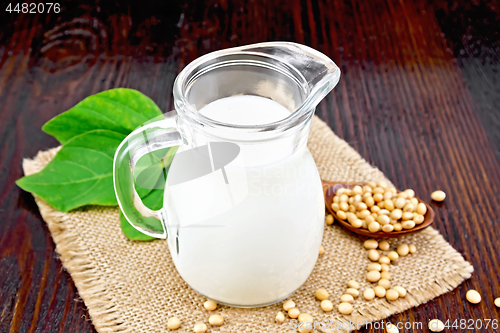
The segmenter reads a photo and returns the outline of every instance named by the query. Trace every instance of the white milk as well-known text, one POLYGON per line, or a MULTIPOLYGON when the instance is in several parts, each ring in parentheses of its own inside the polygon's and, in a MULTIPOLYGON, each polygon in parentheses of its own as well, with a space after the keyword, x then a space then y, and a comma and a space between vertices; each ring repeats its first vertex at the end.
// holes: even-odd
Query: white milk
MULTIPOLYGON (((303 284, 311 272, 317 259, 324 227, 324 204, 321 184, 317 169, 309 151, 304 147, 277 162, 259 167, 248 167, 248 161, 258 159, 260 155, 271 155, 278 152, 266 151, 269 147, 264 143, 255 150, 255 144, 249 150, 242 144, 239 156, 224 168, 229 181, 226 185, 221 169, 204 176, 166 189, 165 201, 170 221, 177 220, 179 225, 169 227, 169 244, 174 262, 181 276, 193 289, 207 297, 226 304, 244 306, 265 305, 287 297, 303 284)), ((288 110, 272 100, 254 96, 236 96, 214 101, 200 110, 203 115, 221 122, 241 125, 264 124, 280 120, 291 114, 288 110)))
POLYGON ((256 96, 245 95, 219 99, 203 107, 199 112, 203 115, 214 120, 228 124, 239 125, 259 125, 272 123, 284 119, 290 115, 290 111, 280 104, 270 99, 256 96))

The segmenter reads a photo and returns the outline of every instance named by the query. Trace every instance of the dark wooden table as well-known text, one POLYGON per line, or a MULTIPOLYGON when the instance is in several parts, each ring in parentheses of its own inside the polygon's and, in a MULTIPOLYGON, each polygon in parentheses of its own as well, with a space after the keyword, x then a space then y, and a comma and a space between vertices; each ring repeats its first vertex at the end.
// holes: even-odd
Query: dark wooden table
MULTIPOLYGON (((165 111, 172 109, 172 84, 178 72, 188 63, 201 55, 221 48, 264 41, 285 40, 307 44, 330 56, 343 70, 339 86, 319 105, 316 113, 369 161, 380 168, 401 188, 413 187, 419 196, 426 197, 435 189, 443 189, 449 196, 444 204, 433 204, 437 215, 436 226, 449 242, 475 266, 473 277, 455 290, 426 304, 393 317, 391 321, 426 322, 431 318, 452 319, 500 319, 500 310, 494 307, 493 299, 500 296, 499 272, 500 204, 500 1, 433 1, 381 0, 323 1, 301 0, 248 1, 209 0, 194 2, 152 4, 147 1, 115 1, 106 5, 100 1, 61 2, 61 12, 49 14, 23 14, 4 12, 7 2, 0 6, 0 213, 0 332, 94 332, 88 313, 73 284, 57 257, 54 244, 31 195, 20 190, 13 182, 22 176, 21 160, 58 144, 40 129, 47 120, 68 109, 86 96, 115 87, 131 87, 146 93, 165 111), (464 300, 468 288, 478 289, 483 296, 482 304, 472 306, 464 300)), ((475 330, 456 329, 447 331, 470 332, 475 330)), ((425 329, 404 332, 429 332, 425 329)))

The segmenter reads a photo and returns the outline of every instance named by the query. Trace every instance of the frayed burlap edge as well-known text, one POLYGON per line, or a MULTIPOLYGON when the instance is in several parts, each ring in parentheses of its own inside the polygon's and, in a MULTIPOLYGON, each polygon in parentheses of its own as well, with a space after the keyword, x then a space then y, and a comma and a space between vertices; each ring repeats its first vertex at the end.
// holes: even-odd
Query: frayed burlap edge
MULTIPOLYGON (((35 200, 39 208, 40 212, 50 231, 52 237, 56 246, 56 250, 64 267, 70 274, 74 282, 80 296, 84 302, 88 310, 93 324, 98 332, 118 332, 123 333, 132 332, 132 330, 124 327, 124 322, 121 318, 117 304, 112 295, 108 294, 106 283, 100 276, 96 268, 91 261, 90 250, 79 246, 79 242, 74 241, 79 237, 74 231, 67 228, 66 229, 64 215, 55 210, 39 197, 34 195, 35 200)), ((40 171, 40 165, 45 165, 53 158, 60 149, 60 146, 43 152, 39 152, 33 160, 28 159, 24 159, 23 164, 24 174, 29 175, 40 171)))
MULTIPOLYGON (((98 332, 132 332, 131 328, 126 326, 125 322, 115 299, 108 291, 108 287, 92 261, 91 250, 83 247, 75 241, 79 236, 72 230, 66 229, 64 215, 50 207, 45 201, 35 196, 35 200, 56 244, 56 250, 64 266, 72 277, 80 295, 87 307, 93 323, 98 332)), ((409 290, 407 296, 394 302, 389 302, 384 299, 377 299, 374 304, 366 306, 361 310, 355 310, 350 316, 334 316, 335 321, 347 324, 340 329, 318 329, 319 332, 349 332, 372 321, 378 321, 424 303, 455 288, 466 279, 470 278, 474 268, 459 253, 455 251, 435 229, 429 227, 421 232, 427 236, 429 240, 439 246, 447 249, 444 255, 450 260, 454 261, 452 273, 409 290), (359 319, 362 325, 357 325, 359 319)), ((336 136, 327 125, 318 118, 314 117, 308 146, 317 164, 322 178, 331 181, 340 181, 359 182, 386 178, 378 169, 372 167, 344 141, 336 136), (343 162, 332 168, 328 162, 332 157, 343 162), (343 174, 339 172, 339 168, 350 171, 343 174)), ((39 152, 33 160, 25 159, 23 163, 23 168, 26 175, 40 171, 55 155, 60 148, 55 148, 45 152, 39 152)))
POLYGON ((433 242, 436 246, 441 246, 447 249, 443 257, 454 261, 453 270, 449 275, 436 279, 413 289, 408 289, 406 297, 390 302, 384 298, 376 300, 375 304, 367 306, 361 311, 356 309, 351 315, 335 317, 335 321, 343 323, 349 329, 333 329, 317 330, 321 332, 335 333, 340 332, 350 332, 354 330, 359 329, 369 323, 379 321, 425 303, 456 288, 460 284, 467 279, 471 278, 474 269, 472 265, 463 258, 459 253, 454 250, 438 231, 431 227, 429 227, 420 232, 427 236, 429 241, 433 242))
MULTIPOLYGON (((449 259, 455 261, 454 270, 448 276, 440 278, 414 289, 408 291, 407 296, 391 303, 385 299, 378 299, 375 305, 366 306, 362 311, 356 310, 351 315, 335 317, 337 321, 350 325, 348 330, 323 330, 327 332, 334 332, 351 331, 359 328, 370 322, 378 321, 429 301, 452 290, 465 280, 470 278, 474 270, 472 265, 468 262, 455 250, 449 244, 438 231, 430 226, 422 231, 432 242, 448 250, 443 254, 449 259), (357 319, 361 319, 362 325, 357 325, 357 319)), ((322 179, 333 182, 367 182, 371 180, 377 181, 383 179, 392 184, 379 169, 371 165, 364 159, 345 141, 336 136, 328 125, 315 116, 312 121, 312 128, 309 138, 308 146, 315 160, 322 179), (340 166, 343 170, 339 172, 338 162, 336 169, 329 162, 334 159, 340 159, 345 162, 340 166)))

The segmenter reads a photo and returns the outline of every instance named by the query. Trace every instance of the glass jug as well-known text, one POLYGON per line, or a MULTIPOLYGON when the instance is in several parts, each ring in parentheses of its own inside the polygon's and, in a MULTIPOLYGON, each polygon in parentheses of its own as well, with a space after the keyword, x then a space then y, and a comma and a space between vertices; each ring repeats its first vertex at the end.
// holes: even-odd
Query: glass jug
MULTIPOLYGON (((132 132, 117 149, 114 160, 114 186, 120 208, 131 225, 144 234, 167 240, 173 261, 180 275, 195 291, 222 304, 241 307, 263 306, 277 302, 289 296, 304 283, 312 271, 318 256, 324 228, 324 202, 321 182, 315 163, 306 145, 312 117, 316 106, 338 82, 341 71, 327 56, 309 47, 289 42, 268 42, 217 51, 201 57, 190 63, 176 78, 173 91, 177 115, 148 124, 132 132), (141 202, 134 185, 134 170, 139 159, 149 153, 173 146, 179 146, 168 167, 162 208, 155 212, 141 202), (220 100, 232 105, 225 111, 230 116, 234 114, 247 122, 222 121, 203 113, 203 107, 220 100), (261 122, 275 106, 286 110, 286 116, 268 123, 261 122), (158 219, 163 227, 155 227, 150 219, 158 219)), ((220 111, 225 105, 214 104, 214 111, 220 111)))

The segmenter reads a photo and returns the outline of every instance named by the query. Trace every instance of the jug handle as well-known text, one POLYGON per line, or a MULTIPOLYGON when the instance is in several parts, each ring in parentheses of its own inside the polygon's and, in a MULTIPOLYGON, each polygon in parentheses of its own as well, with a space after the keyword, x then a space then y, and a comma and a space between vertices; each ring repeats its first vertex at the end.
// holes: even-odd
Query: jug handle
POLYGON ((142 157, 156 150, 182 145, 186 142, 177 128, 175 118, 168 118, 148 124, 135 130, 124 139, 117 149, 115 153, 113 165, 113 179, 115 192, 119 206, 124 216, 131 225, 140 232, 152 237, 164 239, 168 238, 167 223, 167 217, 166 210, 162 208, 156 211, 150 209, 144 205, 135 188, 134 176, 134 172, 137 161, 142 157), (156 219, 160 221, 162 226, 162 231, 155 227, 156 222, 152 224, 150 219, 156 219))

